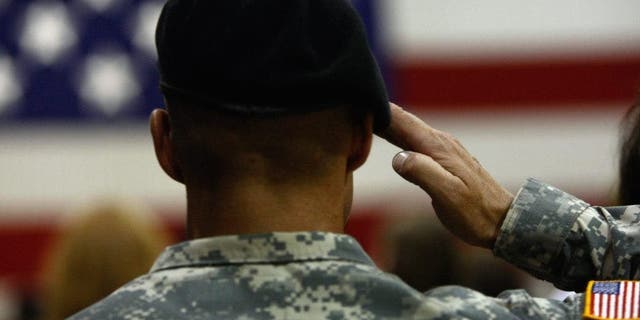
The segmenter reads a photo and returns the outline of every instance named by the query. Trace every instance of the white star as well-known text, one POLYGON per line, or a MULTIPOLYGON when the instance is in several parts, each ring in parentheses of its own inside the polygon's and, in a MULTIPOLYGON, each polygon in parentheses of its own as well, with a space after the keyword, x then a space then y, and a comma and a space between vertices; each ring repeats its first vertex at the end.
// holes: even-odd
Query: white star
POLYGON ((156 56, 154 37, 156 25, 163 5, 163 1, 148 1, 141 5, 135 15, 133 20, 134 32, 133 42, 137 47, 140 50, 155 58, 156 56))
POLYGON ((124 53, 116 53, 108 53, 94 54, 87 58, 82 69, 78 88, 80 96, 84 103, 107 116, 114 116, 134 100, 140 93, 140 87, 135 77, 130 60, 124 53))
POLYGON ((108 11, 108 10, 113 8, 122 1, 120 0, 83 0, 79 1, 82 2, 88 7, 92 9, 97 12, 102 13, 108 11))
POLYGON ((19 39, 20 47, 27 53, 41 63, 45 65, 52 65, 74 46, 77 41, 77 35, 74 29, 68 12, 63 3, 55 2, 36 2, 29 7, 24 18, 24 24, 19 39))
POLYGON ((14 103, 18 102, 22 95, 22 88, 17 75, 15 66, 9 57, 0 55, 0 114, 4 113, 10 109, 14 103))

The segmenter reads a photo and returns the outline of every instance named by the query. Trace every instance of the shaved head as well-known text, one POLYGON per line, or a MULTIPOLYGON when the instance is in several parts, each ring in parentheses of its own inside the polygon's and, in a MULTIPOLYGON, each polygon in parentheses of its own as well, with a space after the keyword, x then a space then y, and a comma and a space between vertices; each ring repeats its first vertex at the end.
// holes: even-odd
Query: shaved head
POLYGON ((352 148, 352 136, 355 130, 363 125, 364 115, 346 107, 337 107, 305 114, 270 117, 251 117, 234 115, 202 107, 183 99, 169 99, 168 106, 177 160, 182 170, 186 184, 207 185, 221 180, 260 177, 270 183, 287 183, 301 179, 314 179, 336 169, 345 172, 348 166, 348 156, 352 148))

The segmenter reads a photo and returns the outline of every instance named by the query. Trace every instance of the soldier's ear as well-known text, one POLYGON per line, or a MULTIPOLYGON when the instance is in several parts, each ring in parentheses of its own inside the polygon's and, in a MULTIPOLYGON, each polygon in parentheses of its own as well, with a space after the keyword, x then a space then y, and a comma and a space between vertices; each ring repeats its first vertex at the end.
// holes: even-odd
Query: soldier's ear
POLYGON ((169 118, 169 113, 164 109, 156 109, 151 113, 150 120, 150 128, 155 150, 156 157, 161 167, 167 175, 178 182, 183 183, 184 181, 182 173, 177 161, 176 158, 174 146, 171 140, 171 128, 169 118))
POLYGON ((373 134, 373 115, 368 112, 363 116, 354 119, 353 124, 352 137, 351 141, 350 154, 347 163, 347 171, 354 171, 364 164, 368 157, 371 149, 373 134))

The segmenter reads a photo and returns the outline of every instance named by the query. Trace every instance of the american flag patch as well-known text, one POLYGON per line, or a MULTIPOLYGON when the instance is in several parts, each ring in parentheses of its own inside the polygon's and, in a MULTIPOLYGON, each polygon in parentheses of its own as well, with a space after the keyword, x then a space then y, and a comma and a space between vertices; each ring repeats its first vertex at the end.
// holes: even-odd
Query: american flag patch
POLYGON ((585 296, 585 306, 584 317, 590 319, 640 319, 640 281, 590 281, 585 296))

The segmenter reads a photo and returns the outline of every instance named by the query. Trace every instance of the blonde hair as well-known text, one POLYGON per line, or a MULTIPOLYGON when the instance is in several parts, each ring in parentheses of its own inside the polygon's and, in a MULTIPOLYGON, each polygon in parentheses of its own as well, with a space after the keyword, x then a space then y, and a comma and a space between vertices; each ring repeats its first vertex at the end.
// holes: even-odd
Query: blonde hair
POLYGON ((111 201, 101 203, 89 208, 82 213, 75 216, 61 233, 57 243, 52 250, 44 271, 43 319, 63 319, 79 311, 106 296, 116 289, 134 278, 147 272, 162 249, 168 243, 166 235, 157 225, 140 213, 140 209, 128 203, 111 201))

